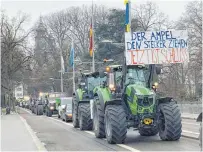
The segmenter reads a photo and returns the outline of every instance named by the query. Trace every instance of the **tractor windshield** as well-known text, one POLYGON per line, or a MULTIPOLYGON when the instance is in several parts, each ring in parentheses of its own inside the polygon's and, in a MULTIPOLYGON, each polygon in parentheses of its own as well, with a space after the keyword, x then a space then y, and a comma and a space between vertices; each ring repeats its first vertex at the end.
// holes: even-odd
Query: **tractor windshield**
POLYGON ((101 78, 99 77, 94 78, 96 77, 88 77, 88 90, 91 91, 97 86, 99 86, 102 82, 106 80, 106 77, 101 78))
POLYGON ((126 80, 126 84, 137 84, 146 86, 146 80, 144 72, 144 69, 142 68, 129 68, 127 69, 126 80))

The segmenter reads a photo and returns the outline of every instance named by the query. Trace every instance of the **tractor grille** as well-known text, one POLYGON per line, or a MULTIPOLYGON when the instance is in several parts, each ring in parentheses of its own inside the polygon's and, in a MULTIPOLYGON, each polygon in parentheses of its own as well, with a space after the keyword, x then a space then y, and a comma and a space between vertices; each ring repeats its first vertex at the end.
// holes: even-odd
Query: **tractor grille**
POLYGON ((152 105, 153 103, 153 97, 145 97, 141 98, 138 98, 138 105, 140 106, 147 107, 152 105))

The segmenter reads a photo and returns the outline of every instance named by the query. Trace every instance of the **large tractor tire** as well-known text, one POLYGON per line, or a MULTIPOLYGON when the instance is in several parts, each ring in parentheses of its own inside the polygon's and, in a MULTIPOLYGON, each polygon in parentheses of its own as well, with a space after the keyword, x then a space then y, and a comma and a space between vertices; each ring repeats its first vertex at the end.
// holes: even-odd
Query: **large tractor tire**
POLYGON ((90 104, 88 103, 80 103, 79 107, 78 111, 79 109, 79 124, 80 130, 92 130, 93 124, 91 117, 90 108, 90 104))
POLYGON ((94 109, 93 116, 93 128, 96 138, 105 138, 105 133, 104 118, 104 111, 102 109, 100 104, 94 104, 94 106, 93 111, 94 109))
POLYGON ((153 136, 157 135, 159 131, 158 128, 151 128, 143 129, 145 128, 140 128, 139 131, 140 135, 143 136, 153 136))
POLYGON ((108 105, 105 110, 105 119, 104 117, 105 123, 105 128, 106 136, 108 143, 113 144, 120 144, 124 143, 124 142, 126 138, 127 131, 127 127, 126 114, 124 109, 122 105, 108 105))
POLYGON ((72 104, 72 109, 73 107, 72 114, 73 124, 74 128, 78 128, 79 127, 78 114, 78 107, 76 103, 78 101, 74 100, 72 104))
POLYGON ((49 110, 48 115, 48 117, 52 117, 52 112, 53 111, 49 110))
POLYGON ((34 108, 31 108, 32 113, 34 113, 34 108))
POLYGON ((38 111, 38 115, 43 115, 43 106, 41 105, 39 105, 37 109, 38 111))
POLYGON ((168 102, 166 103, 161 103, 159 106, 160 113, 159 122, 159 135, 162 140, 167 141, 173 141, 178 140, 181 136, 182 128, 181 119, 181 115, 180 110, 178 106, 175 102, 168 102))

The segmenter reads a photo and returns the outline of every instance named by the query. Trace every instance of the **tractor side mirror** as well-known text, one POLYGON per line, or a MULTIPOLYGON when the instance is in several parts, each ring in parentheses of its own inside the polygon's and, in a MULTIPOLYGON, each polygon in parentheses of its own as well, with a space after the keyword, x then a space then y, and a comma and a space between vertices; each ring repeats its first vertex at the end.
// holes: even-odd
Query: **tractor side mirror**
POLYGON ((162 70, 161 66, 157 66, 156 69, 156 74, 161 74, 161 68, 162 70))

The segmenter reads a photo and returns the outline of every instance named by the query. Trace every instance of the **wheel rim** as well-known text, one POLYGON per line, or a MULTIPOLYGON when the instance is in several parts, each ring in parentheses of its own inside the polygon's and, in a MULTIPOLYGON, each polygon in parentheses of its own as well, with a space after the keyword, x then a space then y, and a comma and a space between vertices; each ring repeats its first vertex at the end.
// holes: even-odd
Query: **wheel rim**
POLYGON ((160 131, 164 132, 165 128, 165 120, 163 112, 161 110, 159 120, 159 125, 160 131))

